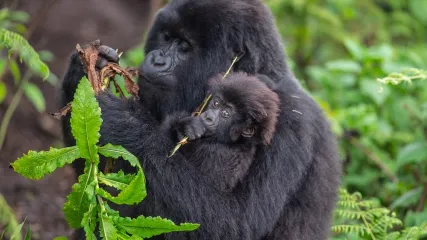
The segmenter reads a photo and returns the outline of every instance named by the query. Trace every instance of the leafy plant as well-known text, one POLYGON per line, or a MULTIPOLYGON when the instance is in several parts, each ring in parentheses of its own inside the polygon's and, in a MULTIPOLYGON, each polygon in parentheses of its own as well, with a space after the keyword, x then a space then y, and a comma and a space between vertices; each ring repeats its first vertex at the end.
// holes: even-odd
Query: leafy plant
POLYGON ((11 164, 13 169, 20 174, 29 179, 39 179, 59 168, 71 163, 78 158, 86 159, 84 173, 78 177, 78 183, 73 185, 72 191, 68 196, 64 208, 65 217, 71 227, 76 228, 84 228, 87 239, 96 239, 94 232, 98 223, 100 236, 104 239, 142 239, 169 232, 178 231, 191 231, 198 228, 198 224, 185 223, 178 225, 167 219, 140 216, 136 218, 120 217, 118 212, 110 208, 106 200, 119 204, 133 205, 142 201, 146 197, 145 178, 139 160, 132 154, 122 147, 109 144, 102 146, 97 146, 100 136, 99 131, 102 123, 101 112, 93 90, 87 78, 83 77, 79 84, 72 103, 71 122, 72 133, 76 141, 76 146, 59 149, 52 148, 48 151, 37 152, 31 151, 11 164), (121 171, 117 173, 101 173, 97 167, 100 161, 99 154, 112 158, 121 158, 137 169, 136 174, 126 174, 121 171), (117 196, 113 196, 101 187, 101 185, 112 187, 120 191, 117 196))
POLYGON ((3 81, 4 76, 10 71, 15 83, 18 87, 17 91, 15 92, 7 110, 2 120, 0 128, 0 151, 5 140, 7 130, 9 123, 23 96, 24 96, 33 104, 37 111, 41 112, 45 111, 45 99, 40 89, 35 84, 30 82, 31 78, 36 75, 48 80, 51 84, 55 84, 57 78, 52 74, 50 74, 49 69, 43 60, 47 61, 52 59, 52 55, 46 51, 36 52, 28 42, 21 34, 25 34, 27 30, 24 24, 28 19, 28 13, 17 11, 11 11, 7 9, 0 9, 0 51, 4 49, 8 50, 8 58, 0 56, 0 104, 5 100, 7 93, 6 85, 3 81), (20 62, 24 62, 29 68, 22 76, 19 65, 15 58, 19 56, 20 62))
POLYGON ((15 240, 21 240, 22 238, 21 233, 20 235, 21 229, 23 224, 19 225, 17 221, 15 215, 10 207, 2 195, 0 195, 0 224, 4 226, 4 230, 0 233, 0 240, 2 240, 5 235, 9 236, 13 236, 15 240))
POLYGON ((402 221, 397 218, 395 214, 388 209, 380 206, 377 201, 369 200, 363 200, 360 193, 349 194, 346 190, 340 188, 340 196, 335 213, 337 217, 338 224, 332 227, 333 232, 338 233, 333 239, 361 239, 384 240, 401 240, 405 239, 410 240, 416 240, 427 234, 427 223, 420 226, 406 228, 400 231, 392 231, 397 226, 403 226, 402 221))

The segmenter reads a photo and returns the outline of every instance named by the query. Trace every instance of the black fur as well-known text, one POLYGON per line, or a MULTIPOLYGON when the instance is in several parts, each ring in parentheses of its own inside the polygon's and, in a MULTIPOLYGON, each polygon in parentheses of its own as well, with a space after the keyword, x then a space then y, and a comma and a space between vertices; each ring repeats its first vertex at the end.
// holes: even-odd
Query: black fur
POLYGON ((179 149, 186 160, 193 164, 195 169, 207 183, 213 185, 220 191, 229 192, 233 191, 237 185, 247 175, 249 168, 254 160, 256 152, 258 146, 270 144, 275 131, 279 110, 280 101, 278 95, 257 78, 243 73, 232 73, 223 80, 221 75, 210 79, 212 95, 211 99, 204 112, 201 116, 179 116, 169 116, 163 124, 164 129, 178 142, 184 136, 188 136, 191 141, 179 149), (225 109, 229 112, 229 117, 225 118, 220 116, 220 112, 225 109), (244 129, 250 128, 254 132, 249 135, 243 136, 244 129), (215 106, 215 102, 222 104, 215 106), (213 115, 207 115, 210 111, 213 115), (214 120, 208 121, 209 118, 214 120))
MULTIPOLYGON (((281 239, 301 240, 326 239, 329 233, 330 218, 335 202, 340 170, 334 138, 319 107, 301 88, 287 66, 283 49, 270 13, 260 0, 173 0, 159 13, 149 34, 145 53, 167 46, 166 42, 160 39, 159 32, 163 29, 171 30, 173 39, 184 39, 191 44, 191 48, 171 72, 177 83, 162 87, 140 79, 141 91, 141 102, 119 100, 107 93, 98 97, 102 112, 103 122, 101 130, 102 141, 121 145, 139 157, 147 177, 148 197, 130 215, 160 216, 169 218, 176 222, 197 222, 202 225, 198 231, 166 234, 160 238, 173 239, 281 239), (165 157, 176 144, 165 134, 161 134, 160 127, 163 119, 174 112, 184 111, 191 112, 200 104, 207 93, 209 79, 218 73, 225 72, 233 59, 239 52, 247 52, 235 66, 233 70, 254 74, 264 74, 274 81, 281 103, 280 114, 275 133, 270 145, 260 145, 256 150, 254 160, 245 178, 232 193, 224 193, 203 181, 199 172, 180 154, 170 158, 165 157)), ((74 55, 63 83, 63 103, 71 101, 77 83, 84 73, 79 62, 74 55)), ((65 119, 64 131, 70 145, 68 123, 65 119)))

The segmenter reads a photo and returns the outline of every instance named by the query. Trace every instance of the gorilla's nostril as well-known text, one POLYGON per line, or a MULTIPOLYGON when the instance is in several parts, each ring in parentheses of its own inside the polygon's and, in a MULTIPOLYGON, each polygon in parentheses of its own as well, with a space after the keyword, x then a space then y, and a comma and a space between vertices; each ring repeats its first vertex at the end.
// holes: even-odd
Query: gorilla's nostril
POLYGON ((157 66, 164 66, 166 63, 165 58, 162 56, 156 56, 154 59, 154 60, 153 64, 157 66))

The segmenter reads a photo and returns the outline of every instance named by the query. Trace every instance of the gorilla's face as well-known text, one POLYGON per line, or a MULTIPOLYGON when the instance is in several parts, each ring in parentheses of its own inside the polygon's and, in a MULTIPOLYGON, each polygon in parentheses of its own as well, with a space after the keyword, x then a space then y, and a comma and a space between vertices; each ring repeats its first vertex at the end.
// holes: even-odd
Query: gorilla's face
POLYGON ((224 4, 220 4, 222 9, 217 8, 218 3, 202 0, 174 0, 158 12, 154 23, 149 33, 145 47, 146 57, 144 62, 141 67, 141 74, 148 87, 158 89, 175 89, 176 85, 180 83, 188 83, 192 81, 185 78, 203 77, 200 81, 207 81, 212 75, 226 70, 226 65, 231 63, 233 55, 237 54, 232 48, 232 44, 237 45, 237 42, 229 42, 233 39, 226 39, 227 32, 234 26, 229 26, 230 23, 218 24, 218 20, 223 18, 224 4), (202 72, 208 75, 203 76, 202 72))
POLYGON ((178 80, 175 71, 178 67, 182 67, 191 56, 195 54, 195 50, 197 45, 197 41, 191 41, 190 38, 185 29, 178 29, 171 24, 171 13, 165 9, 158 13, 156 22, 151 31, 147 41, 146 50, 147 55, 143 64, 141 67, 143 79, 149 84, 155 85, 160 88, 174 88, 178 80))
POLYGON ((284 61, 280 44, 276 43, 276 37, 273 23, 267 10, 260 0, 174 0, 159 11, 148 35, 145 48, 146 58, 140 69, 140 98, 160 120, 172 111, 192 111, 201 104, 209 89, 208 80, 219 73, 225 73, 235 57, 244 55, 234 66, 233 70, 245 72, 250 74, 261 73, 273 78, 277 72, 273 69, 280 68, 284 61))

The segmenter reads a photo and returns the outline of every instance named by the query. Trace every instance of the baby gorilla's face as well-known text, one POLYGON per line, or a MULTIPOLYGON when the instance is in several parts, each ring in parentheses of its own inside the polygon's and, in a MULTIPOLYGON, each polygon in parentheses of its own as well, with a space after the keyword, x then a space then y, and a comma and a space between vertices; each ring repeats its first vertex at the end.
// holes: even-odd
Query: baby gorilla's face
POLYGON ((248 121, 244 118, 245 114, 239 111, 233 103, 224 101, 221 93, 215 93, 212 98, 207 108, 201 115, 201 119, 206 129, 205 135, 215 135, 220 138, 235 141, 241 136, 246 137, 252 137, 254 134, 254 130, 251 126, 250 121, 248 121))

